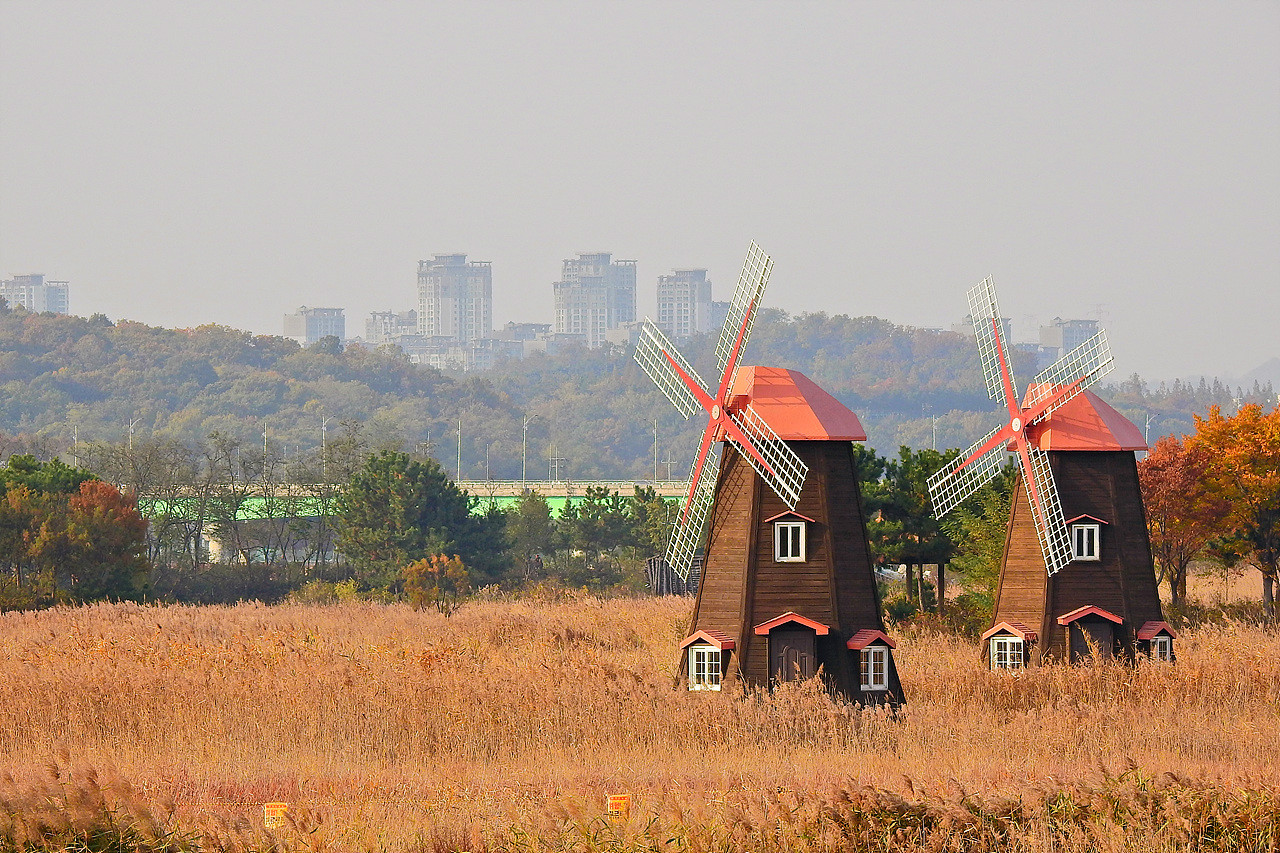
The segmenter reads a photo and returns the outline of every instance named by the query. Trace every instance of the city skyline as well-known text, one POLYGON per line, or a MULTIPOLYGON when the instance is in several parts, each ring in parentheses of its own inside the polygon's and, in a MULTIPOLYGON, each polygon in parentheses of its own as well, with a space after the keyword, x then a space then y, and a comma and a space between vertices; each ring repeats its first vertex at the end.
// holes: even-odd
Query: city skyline
POLYGON ((1100 319, 1110 333, 1120 376, 1240 375, 1280 354, 1273 325, 1280 303, 1280 57, 1273 47, 1280 11, 1275 4, 851 5, 655 4, 629 8, 557 3, 484 9, 395 3, 189 7, 146 1, 76 8, 17 0, 0 6, 0 276, 39 272, 76 288, 75 311, 180 328, 212 322, 278 335, 280 318, 302 304, 344 306, 356 332, 371 311, 412 307, 412 259, 459 248, 494 267, 494 324, 554 321, 549 293, 564 258, 601 248, 638 261, 638 316, 656 314, 652 281, 674 269, 704 268, 725 294, 753 238, 776 259, 767 308, 882 317, 904 325, 947 329, 965 313, 964 290, 992 275, 1016 329, 1029 331, 1057 317, 1100 319), (432 52, 419 49, 427 33, 451 33, 432 52))

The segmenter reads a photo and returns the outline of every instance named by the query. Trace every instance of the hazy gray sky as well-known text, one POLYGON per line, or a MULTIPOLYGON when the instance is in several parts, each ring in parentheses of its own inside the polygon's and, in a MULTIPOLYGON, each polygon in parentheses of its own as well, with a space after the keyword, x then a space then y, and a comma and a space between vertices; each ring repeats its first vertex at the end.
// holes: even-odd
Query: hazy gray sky
POLYGON ((909 325, 948 326, 965 313, 965 289, 992 274, 1018 339, 1052 316, 1101 316, 1110 333, 1119 372, 1158 378, 1200 372, 1240 375, 1280 351, 1280 3, 623 3, 0 2, 0 276, 37 271, 72 283, 72 310, 180 327, 216 322, 278 335, 283 314, 303 304, 345 307, 349 334, 360 334, 369 310, 414 307, 417 259, 452 251, 494 263, 495 320, 549 321, 561 260, 586 250, 639 260, 640 310, 652 311, 656 277, 675 267, 708 267, 718 298, 728 298, 748 242, 755 238, 776 260, 767 303, 787 310, 876 315, 909 325))

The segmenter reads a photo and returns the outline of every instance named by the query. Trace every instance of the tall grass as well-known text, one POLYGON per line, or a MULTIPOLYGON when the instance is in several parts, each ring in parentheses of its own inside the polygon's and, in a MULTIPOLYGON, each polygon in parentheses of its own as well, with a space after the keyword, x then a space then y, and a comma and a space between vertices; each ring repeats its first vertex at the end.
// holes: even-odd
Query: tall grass
POLYGON ((900 637, 897 658, 909 703, 898 718, 831 701, 813 684, 745 696, 688 693, 673 687, 677 645, 690 613, 687 599, 556 600, 470 602, 450 617, 388 605, 184 607, 98 606, 0 615, 0 802, 0 849, 42 836, 54 848, 111 815, 139 849, 177 849, 187 842, 214 849, 576 849, 801 850, 859 843, 874 849, 1272 849, 1280 832, 1280 636, 1234 623, 1188 631, 1178 643, 1178 665, 1046 667, 1015 675, 986 672, 970 642, 927 632, 900 637), (260 827, 262 802, 291 802, 294 822, 272 836, 260 827), (603 798, 619 791, 634 795, 629 822, 606 819, 603 798), (48 831, 41 836, 27 817, 39 811, 48 831), (111 779, 90 796, 89 777, 111 779))

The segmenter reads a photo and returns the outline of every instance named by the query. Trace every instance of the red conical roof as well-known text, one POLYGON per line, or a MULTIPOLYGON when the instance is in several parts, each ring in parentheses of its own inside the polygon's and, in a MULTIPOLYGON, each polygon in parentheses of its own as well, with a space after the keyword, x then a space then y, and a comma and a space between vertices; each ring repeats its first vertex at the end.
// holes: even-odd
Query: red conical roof
POLYGON ((865 441, 867 436, 857 416, 843 404, 799 371, 771 367, 743 366, 737 371, 730 394, 729 409, 734 409, 748 402, 783 440, 838 441, 865 441))
MULTIPOLYGON (((1129 420, 1092 392, 1086 390, 1052 413, 1044 420, 1028 428, 1028 437, 1034 446, 1042 450, 1069 451, 1146 451, 1148 447, 1140 430, 1129 420)), ((1026 393, 1030 397, 1031 387, 1026 393)))

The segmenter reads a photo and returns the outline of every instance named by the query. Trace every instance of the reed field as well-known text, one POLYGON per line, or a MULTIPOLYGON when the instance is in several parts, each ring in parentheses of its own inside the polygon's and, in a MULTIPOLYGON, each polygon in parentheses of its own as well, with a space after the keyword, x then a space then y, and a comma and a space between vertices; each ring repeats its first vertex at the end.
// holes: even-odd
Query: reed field
POLYGON ((896 631, 898 664, 909 704, 896 716, 832 702, 813 682, 751 695, 688 693, 673 686, 678 642, 686 632, 691 599, 562 597, 468 602, 450 616, 400 605, 366 604, 208 607, 111 605, 0 614, 0 850, 581 850, 585 851, 1050 850, 1275 850, 1280 836, 1280 634, 1262 627, 1229 622, 1183 631, 1177 644, 1178 664, 1052 666, 1013 675, 985 671, 972 641, 918 629, 896 631), (264 827, 263 803, 289 803, 283 826, 264 827), (607 816, 606 796, 631 794, 629 816, 607 816))

